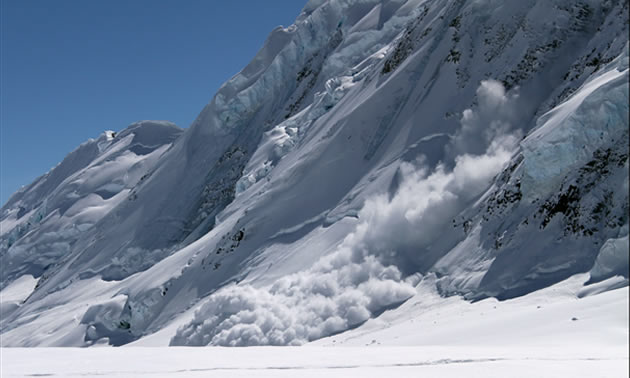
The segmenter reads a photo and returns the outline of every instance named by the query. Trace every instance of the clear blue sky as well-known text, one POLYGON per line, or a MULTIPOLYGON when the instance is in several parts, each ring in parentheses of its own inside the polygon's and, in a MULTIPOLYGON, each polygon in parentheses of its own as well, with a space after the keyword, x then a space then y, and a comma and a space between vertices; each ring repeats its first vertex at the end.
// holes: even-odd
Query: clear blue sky
POLYGON ((246 65, 262 45, 266 37, 275 26, 292 24, 306 0, 7 0, 0 0, 1 8, 0 179, 0 203, 4 204, 12 193, 47 171, 85 140, 96 137, 104 130, 121 130, 134 121, 145 119, 170 120, 182 127, 188 127, 222 84, 246 65))

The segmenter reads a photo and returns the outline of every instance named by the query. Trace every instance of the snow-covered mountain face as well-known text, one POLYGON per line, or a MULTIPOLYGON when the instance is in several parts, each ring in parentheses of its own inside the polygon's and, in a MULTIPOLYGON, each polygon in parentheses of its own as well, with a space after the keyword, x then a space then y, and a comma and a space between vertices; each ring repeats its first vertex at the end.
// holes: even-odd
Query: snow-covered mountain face
POLYGON ((274 30, 252 62, 223 86, 184 133, 170 123, 143 121, 115 135, 109 132, 80 146, 57 167, 11 197, 2 210, 1 288, 12 295, 2 303, 2 338, 4 345, 119 345, 153 338, 175 345, 297 345, 353 328, 420 293, 415 287, 430 282, 442 296, 461 295, 468 299, 516 297, 550 285, 578 273, 590 272, 590 283, 628 274, 628 1, 546 1, 310 0, 292 26, 274 30))
POLYGON ((58 265, 72 250, 72 246, 84 233, 95 225, 108 213, 122 202, 132 198, 134 188, 149 176, 163 154, 179 136, 182 130, 172 123, 163 121, 142 121, 131 125, 120 133, 106 131, 96 139, 91 139, 81 145, 48 173, 40 177, 28 186, 21 189, 11 197, 3 209, 1 221, 2 261, 4 269, 2 280, 3 287, 21 275, 28 274, 40 277, 53 265, 58 265))

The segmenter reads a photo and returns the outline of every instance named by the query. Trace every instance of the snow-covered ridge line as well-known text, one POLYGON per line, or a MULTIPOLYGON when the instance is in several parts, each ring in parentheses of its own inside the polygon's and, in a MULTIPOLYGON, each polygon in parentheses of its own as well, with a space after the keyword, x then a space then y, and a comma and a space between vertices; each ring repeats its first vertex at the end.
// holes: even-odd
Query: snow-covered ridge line
POLYGON ((61 259, 69 252, 74 241, 87 231, 120 202, 125 199, 130 191, 144 180, 158 161, 161 154, 178 138, 182 131, 175 124, 165 121, 138 121, 118 133, 106 131, 97 138, 86 141, 49 172, 11 197, 2 210, 1 226, 0 253, 6 264, 11 265, 18 261, 23 265, 21 270, 4 273, 1 284, 2 288, 22 274, 30 274, 39 277, 52 265, 59 264, 61 259))

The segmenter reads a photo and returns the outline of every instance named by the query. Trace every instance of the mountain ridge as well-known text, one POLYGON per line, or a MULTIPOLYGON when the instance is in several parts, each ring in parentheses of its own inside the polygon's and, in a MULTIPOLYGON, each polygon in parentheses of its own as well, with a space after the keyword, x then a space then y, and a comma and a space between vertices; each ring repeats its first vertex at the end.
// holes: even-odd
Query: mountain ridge
MULTIPOLYGON (((433 273, 439 277, 435 284, 442 295, 479 299, 492 296, 504 299, 527 294, 598 266, 592 280, 601 281, 628 270, 622 254, 627 243, 628 202, 627 189, 628 89, 628 3, 623 1, 529 1, 504 4, 500 2, 331 0, 309 1, 293 26, 276 28, 249 65, 223 85, 187 131, 178 131, 164 122, 153 125, 169 131, 157 142, 132 130, 102 136, 104 144, 133 135, 141 139, 118 156, 122 160, 110 169, 119 175, 137 166, 135 177, 121 184, 85 186, 86 195, 101 198, 97 204, 88 202, 67 220, 65 205, 34 215, 33 226, 20 230, 15 194, 2 209, 2 242, 3 288, 26 273, 38 277, 38 284, 22 305, 13 308, 2 324, 3 339, 11 345, 90 345, 104 341, 120 346, 155 332, 189 315, 170 341, 174 344, 225 345, 300 344, 354 327, 416 295, 413 288, 433 273), (53 326, 55 338, 24 334, 30 327, 45 326, 45 318, 24 323, 18 318, 54 307, 66 318, 82 313, 79 323, 53 326), (116 198, 98 218, 76 226, 79 214, 116 198), (37 253, 37 248, 57 251, 47 258, 37 253), (68 301, 62 293, 86 293, 68 301), (307 305, 318 300, 324 310, 307 305)), ((99 150, 97 141, 88 143, 90 154, 68 173, 84 172, 99 150)), ((74 188, 57 184, 70 205, 74 188)), ((33 203, 48 195, 35 193, 33 203)))

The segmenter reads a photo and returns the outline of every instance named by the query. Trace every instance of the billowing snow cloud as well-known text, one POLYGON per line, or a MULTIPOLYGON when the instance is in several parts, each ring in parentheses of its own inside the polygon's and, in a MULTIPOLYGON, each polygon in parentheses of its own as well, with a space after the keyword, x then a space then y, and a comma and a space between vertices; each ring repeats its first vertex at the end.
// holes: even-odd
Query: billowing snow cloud
POLYGON ((447 147, 446 156, 456 154, 452 161, 441 163, 431 171, 424 163, 422 156, 414 163, 401 163, 400 170, 403 180, 392 199, 386 193, 367 200, 359 216, 362 222, 351 237, 354 248, 365 250, 367 255, 376 255, 385 263, 393 264, 408 273, 429 268, 439 256, 439 249, 449 247, 446 230, 453 218, 487 189, 493 179, 508 162, 522 135, 521 131, 512 126, 517 122, 517 104, 518 94, 508 94, 501 83, 493 80, 482 81, 476 93, 478 105, 474 110, 466 108, 461 119, 461 127, 447 147))
POLYGON ((171 345, 211 345, 234 346, 267 345, 297 345, 346 330, 363 322, 379 311, 400 303, 414 295, 418 275, 412 275, 405 279, 400 269, 417 269, 414 263, 421 260, 444 234, 444 230, 463 208, 482 193, 510 159, 514 148, 520 139, 518 133, 509 133, 512 127, 509 121, 514 98, 508 96, 499 82, 485 80, 477 91, 479 104, 475 111, 465 110, 462 120, 462 128, 456 135, 450 148, 458 152, 450 169, 446 164, 439 164, 432 172, 422 164, 422 158, 416 163, 403 163, 400 167, 403 180, 396 193, 392 198, 384 194, 368 199, 359 214, 360 222, 354 232, 347 236, 335 252, 323 258, 308 270, 282 278, 269 287, 256 288, 249 285, 231 286, 216 293, 198 310, 190 323, 179 329, 171 341, 171 345))
POLYGON ((484 155, 461 155, 456 158, 454 167, 450 172, 444 164, 439 164, 432 173, 425 168, 406 163, 400 166, 404 179, 397 192, 390 200, 386 194, 379 195, 368 200, 359 215, 362 222, 348 241, 356 248, 365 250, 367 254, 379 256, 383 261, 397 265, 406 271, 421 269, 423 263, 427 262, 427 256, 435 243, 449 235, 444 231, 453 219, 468 204, 482 193, 510 159, 512 148, 518 139, 512 136, 505 136, 491 143, 484 155))
POLYGON ((412 296, 416 292, 409 280, 403 281, 399 270, 392 266, 386 267, 373 256, 366 256, 342 245, 338 251, 322 259, 310 270, 282 278, 269 287, 259 289, 248 285, 229 287, 213 295, 196 313, 192 322, 180 329, 171 341, 171 345, 210 345, 233 346, 271 345, 297 345, 346 330, 365 321, 376 311, 401 302, 412 296))
POLYGON ((513 89, 510 93, 506 93, 505 89, 500 82, 493 80, 483 80, 476 92, 478 105, 475 110, 467 109, 463 112, 461 120, 461 128, 456 134, 448 151, 451 156, 456 156, 464 154, 473 154, 478 155, 483 154, 491 143, 512 132, 513 125, 518 122, 519 112, 516 103, 519 98, 518 88, 513 89))

